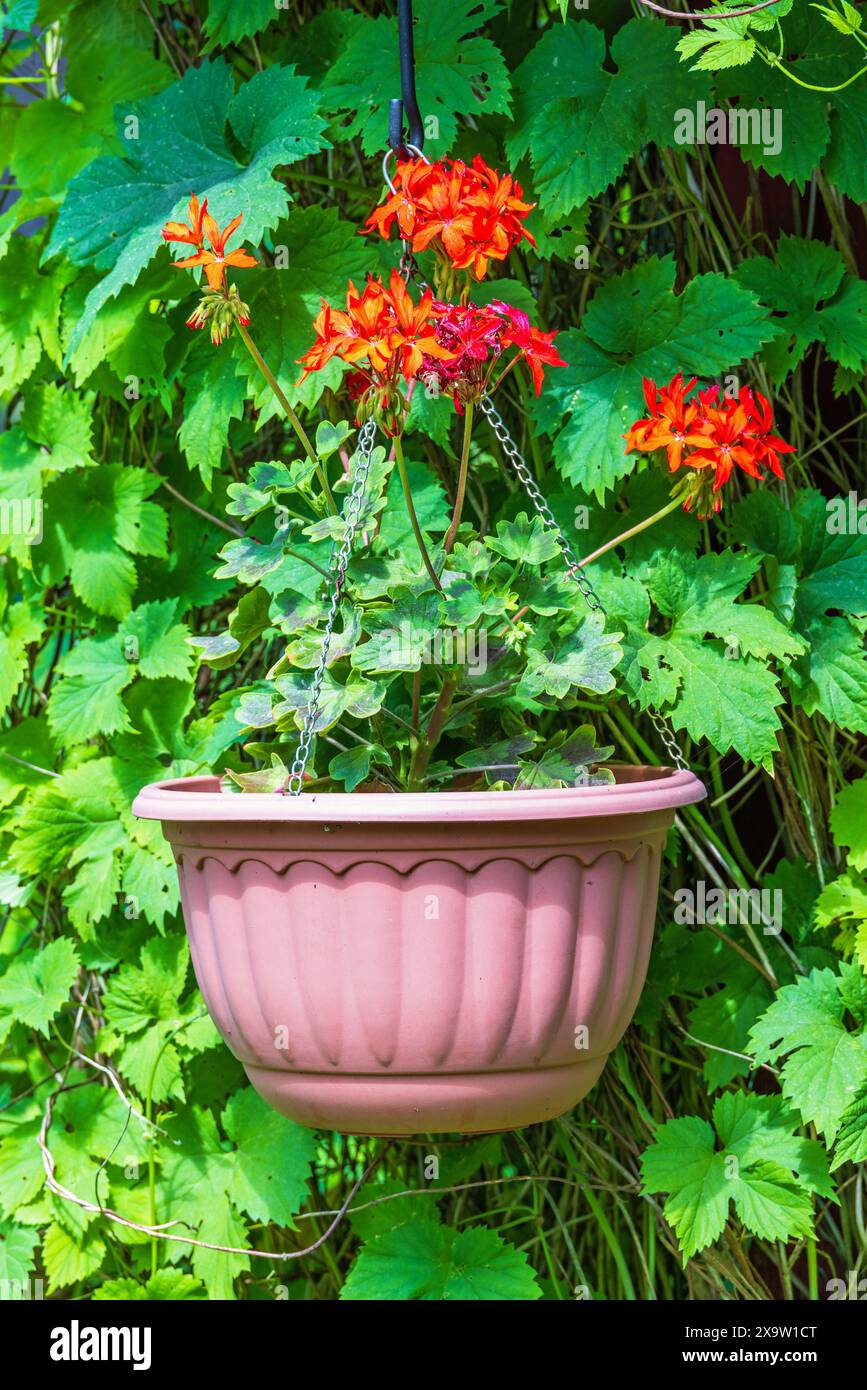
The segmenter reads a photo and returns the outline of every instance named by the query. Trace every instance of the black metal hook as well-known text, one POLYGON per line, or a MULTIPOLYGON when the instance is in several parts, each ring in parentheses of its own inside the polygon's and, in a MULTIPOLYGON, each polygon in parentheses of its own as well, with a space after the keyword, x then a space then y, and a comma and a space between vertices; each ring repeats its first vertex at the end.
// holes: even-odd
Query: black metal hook
POLYGON ((413 38, 412 0, 397 0, 400 64, 402 97, 391 99, 389 106, 388 144, 398 157, 408 158, 409 150, 404 142, 403 121, 405 111, 409 126, 409 145, 420 151, 424 148, 424 127, 416 95, 413 38))

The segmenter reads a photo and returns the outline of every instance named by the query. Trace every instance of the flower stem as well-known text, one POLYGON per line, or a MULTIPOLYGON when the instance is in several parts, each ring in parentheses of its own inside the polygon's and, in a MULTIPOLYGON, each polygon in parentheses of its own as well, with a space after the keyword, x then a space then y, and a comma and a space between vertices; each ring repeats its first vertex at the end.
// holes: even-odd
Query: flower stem
POLYGON ((413 502, 412 496, 400 439, 397 435, 394 440, 395 456, 402 485, 408 512, 412 527, 424 565, 435 587, 439 592, 443 592, 442 585, 428 553, 413 502))
POLYGON ((453 547, 460 524, 465 498, 466 491, 474 406, 472 401, 466 403, 464 421, 463 441, 456 498, 452 520, 444 542, 444 554, 449 554, 453 547))
POLYGON ((318 478, 332 513, 337 515, 337 508, 324 470, 316 455, 315 451, 298 417, 285 394, 243 324, 237 323, 238 331, 256 365, 270 387, 295 431, 308 458, 314 466, 318 478))
POLYGON ((667 505, 658 511, 603 545, 580 561, 581 566, 588 565, 618 545, 624 542, 648 528, 682 505, 683 498, 682 494, 671 499, 667 505))
POLYGON ((423 788, 426 771, 451 709, 455 694, 459 686, 463 673, 462 669, 447 676, 444 681, 424 735, 419 741, 414 751, 410 771, 408 786, 409 791, 423 788))

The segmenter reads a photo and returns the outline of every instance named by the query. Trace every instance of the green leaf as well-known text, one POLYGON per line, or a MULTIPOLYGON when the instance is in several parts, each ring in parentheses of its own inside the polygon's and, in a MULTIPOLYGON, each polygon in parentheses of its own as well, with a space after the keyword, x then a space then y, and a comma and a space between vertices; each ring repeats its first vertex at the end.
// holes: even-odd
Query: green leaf
POLYGON ((281 14, 281 7, 275 4, 275 0, 247 0, 240 6, 233 0, 209 0, 204 29, 209 41, 204 51, 208 52, 217 47, 227 47, 264 30, 281 14))
POLYGON ((331 457, 340 447, 346 443, 351 432, 351 428, 348 422, 341 420, 336 425, 327 420, 323 420, 318 423, 316 432, 315 443, 316 454, 321 461, 331 457))
MULTIPOLYGON (((478 32, 502 8, 500 0, 430 0, 418 10, 413 35, 418 102, 426 120, 425 149, 435 157, 445 154, 458 132, 457 115, 476 121, 488 115, 509 112, 509 80, 503 56, 492 41, 478 32)), ((352 24, 319 85, 329 109, 350 115, 339 124, 342 139, 360 138, 366 155, 380 154, 390 100, 400 88, 399 60, 393 18, 384 15, 352 24)))
MULTIPOLYGON (((352 651, 352 666, 366 672, 417 671, 427 661, 434 659, 437 639, 444 617, 444 605, 438 594, 430 592, 419 594, 399 586, 391 592, 389 608, 380 614, 369 614, 365 620, 369 637, 352 651)), ((311 634, 304 665, 314 666, 320 639, 317 634, 311 634)), ((448 654, 443 651, 440 659, 445 662, 448 654)))
POLYGON ((775 710, 784 701, 775 677, 762 660, 772 654, 782 657, 803 651, 803 641, 766 610, 734 601, 757 568, 751 556, 728 551, 696 557, 675 552, 657 558, 649 588, 655 603, 671 625, 666 635, 645 636, 645 622, 626 633, 636 655, 625 671, 633 693, 643 705, 668 706, 675 729, 685 729, 696 740, 708 739, 720 753, 733 748, 744 758, 770 767, 780 724, 775 710))
POLYGON ((231 1201, 255 1221, 274 1222, 294 1229, 293 1218, 307 1198, 312 1163, 316 1153, 315 1134, 309 1129, 294 1123, 270 1109, 251 1087, 233 1094, 223 1113, 223 1126, 237 1147, 231 1154, 231 1173, 228 1190, 231 1201))
POLYGON ((17 956, 0 979, 0 1038, 5 1038, 14 1023, 19 1022, 48 1037, 50 1022, 67 999, 78 972, 79 962, 75 948, 68 938, 59 938, 38 951, 29 951, 17 956))
POLYGON ((28 665, 27 648, 42 635, 43 621, 23 603, 15 603, 3 614, 4 631, 0 632, 0 713, 5 713, 13 699, 28 665))
POLYGON ((605 632, 605 620, 600 614, 590 613, 575 631, 561 636, 547 634, 544 626, 527 652, 527 666, 518 687, 518 694, 532 698, 543 693, 561 700, 575 688, 602 694, 614 688, 615 682, 613 671, 622 656, 622 648, 617 644, 622 632, 605 632))
POLYGON ((101 1265, 106 1253, 105 1245, 93 1228, 82 1235, 72 1235, 56 1221, 47 1228, 42 1249, 42 1255, 48 1280, 49 1292, 55 1292, 78 1282, 96 1271, 101 1265))
POLYGON ((516 72, 517 98, 514 127, 507 139, 508 155, 514 164, 529 153, 532 162, 534 188, 549 218, 564 214, 598 194, 617 178, 629 158, 650 140, 665 148, 674 145, 675 111, 709 95, 709 81, 689 73, 677 60, 674 34, 652 18, 634 19, 618 31, 611 45, 611 56, 619 69, 615 75, 603 66, 606 58, 604 31, 586 21, 567 21, 563 28, 549 27, 516 72), (569 141, 562 140, 562 130, 570 130, 569 141))
POLYGON ((135 666, 125 657, 123 645, 116 634, 108 637, 85 639, 74 646, 64 659, 60 668, 60 679, 53 690, 47 708, 48 721, 54 736, 70 744, 83 742, 99 733, 108 735, 133 728, 120 695, 136 676, 135 666))
POLYGON ((38 364, 44 351, 57 366, 60 361, 59 324, 60 302, 64 281, 62 273, 54 277, 43 275, 37 269, 38 249, 34 239, 16 238, 16 255, 7 255, 0 260, 0 394, 8 396, 26 381, 38 364))
POLYGON ((862 81, 830 95, 830 144, 824 164, 824 171, 830 181, 855 203, 867 202, 867 163, 859 154, 867 139, 867 86, 862 81))
POLYGON ((684 1261, 714 1242, 723 1232, 731 1201, 746 1228, 769 1240, 812 1234, 812 1191, 828 1192, 827 1165, 819 1145, 792 1136, 792 1117, 781 1108, 778 1098, 731 1093, 718 1098, 713 1111, 714 1127, 698 1117, 677 1118, 659 1126, 654 1143, 642 1155, 642 1179, 646 1193, 666 1192, 665 1215, 677 1234, 684 1261))
POLYGON ((199 1300, 207 1297, 203 1284, 192 1276, 177 1270, 162 1269, 142 1284, 131 1278, 119 1278, 107 1280, 94 1290, 91 1296, 94 1301, 180 1301, 199 1300))
POLYGON ((137 913, 141 912, 163 932, 166 915, 173 915, 178 909, 180 903, 176 868, 172 857, 162 858, 132 841, 124 850, 122 866, 122 890, 126 904, 137 913))
POLYGON ((73 179, 49 244, 48 255, 65 254, 75 265, 90 264, 108 273, 90 294, 69 345, 74 353, 103 304, 125 285, 133 283, 160 246, 160 227, 168 220, 183 217, 191 191, 209 199, 209 209, 222 225, 239 211, 245 216, 243 236, 254 245, 286 210, 286 189, 271 176, 274 166, 291 164, 323 147, 322 122, 317 113, 317 99, 291 67, 274 66, 256 74, 233 95, 232 71, 221 59, 188 68, 183 78, 160 94, 127 105, 118 127, 128 154, 97 159, 73 179), (240 163, 227 142, 226 125, 245 162, 240 163))
POLYGON ((71 852, 91 849, 97 854, 121 845, 126 837, 119 823, 118 790, 111 782, 109 759, 100 759, 69 770, 37 790, 24 805, 18 819, 19 833, 10 851, 10 863, 20 872, 26 874, 48 872, 67 867, 71 852))
MULTIPOLYGON (((249 1259, 243 1255, 233 1255, 198 1247, 193 1251, 192 1264, 195 1275, 206 1284, 209 1300, 231 1300, 235 1297, 234 1278, 239 1274, 250 1269, 249 1259)), ((227 1202, 212 1203, 198 1226, 197 1238, 204 1242, 244 1249, 248 1245, 247 1232, 242 1219, 227 1202)))
POLYGON ((195 363, 186 373, 184 413, 177 440, 191 468, 198 471, 206 488, 210 489, 214 472, 221 471, 230 422, 242 418, 247 391, 244 381, 237 371, 237 364, 225 353, 206 342, 195 363))
POLYGON ((665 1216, 677 1234, 684 1261, 714 1242, 723 1231, 728 1214, 731 1195, 730 1181, 726 1175, 724 1155, 715 1151, 715 1138, 711 1124, 697 1117, 683 1117, 669 1121, 658 1129, 654 1143, 643 1153, 641 1164, 644 1190, 650 1193, 666 1192, 670 1194, 665 1204, 665 1216))
POLYGON ((833 1170, 845 1162, 862 1163, 867 1159, 867 1083, 866 1081, 842 1115, 834 1151, 833 1170))
POLYGON ((848 850, 848 859, 851 866, 859 870, 867 870, 867 777, 862 777, 844 788, 839 794, 830 815, 830 824, 836 843, 848 850))
POLYGON ((48 523, 46 540, 56 549, 61 573, 69 573, 74 591, 98 614, 123 619, 131 608, 131 597, 137 582, 137 572, 131 556, 164 556, 166 552, 167 519, 162 507, 147 500, 159 484, 154 475, 118 463, 62 474, 46 489, 45 506, 48 523))
POLYGON ((524 1254, 502 1240, 495 1232, 477 1226, 458 1232, 429 1218, 396 1227, 365 1243, 340 1294, 343 1300, 444 1301, 529 1301, 541 1297, 541 1290, 524 1254))
POLYGON ((817 341, 825 344, 831 357, 856 371, 867 365, 867 297, 863 283, 845 274, 845 265, 838 251, 824 243, 782 234, 778 240, 775 262, 762 255, 743 261, 734 273, 736 281, 776 312, 777 333, 763 352, 773 379, 778 385, 801 362, 809 347, 817 341))
POLYGON ((553 533, 545 527, 540 518, 534 515, 530 521, 526 512, 520 512, 513 521, 500 521, 497 525, 496 535, 487 538, 487 547, 512 562, 537 566, 559 555, 560 551, 553 533))
POLYGON ((799 1109, 806 1123, 812 1123, 832 1141, 844 1112, 867 1077, 867 983, 858 965, 842 963, 837 975, 830 969, 816 970, 779 990, 774 1002, 751 1031, 751 1048, 757 1061, 769 1061, 785 1056, 780 1078, 784 1095, 799 1109), (846 1026, 846 1011, 857 1011, 858 1031, 852 1031, 846 1026))
POLYGON ((189 960, 185 936, 180 935, 148 941, 141 952, 141 967, 125 965, 112 977, 105 999, 105 1012, 107 1020, 113 1029, 120 1033, 136 1032, 151 1025, 156 1021, 175 1021, 180 1011, 180 998, 184 990, 189 960))
POLYGON ((805 633, 809 646, 808 654, 795 665, 792 683, 793 701, 803 707, 809 717, 819 712, 842 729, 849 729, 860 732, 867 720, 867 656, 863 638, 846 618, 825 617, 807 626, 805 633))
POLYGON ((144 12, 137 6, 124 4, 107 7, 98 0, 77 0, 72 17, 64 16, 62 37, 64 62, 62 95, 52 96, 49 89, 41 100, 27 104, 17 119, 10 164, 22 194, 25 215, 45 209, 33 206, 40 198, 61 202, 73 177, 96 156, 119 153, 123 147, 113 131, 113 115, 116 104, 139 99, 167 85, 171 80, 170 68, 154 56, 154 32, 144 12))
POLYGON ((47 708, 48 719, 53 733, 68 743, 81 743, 99 733, 104 735, 128 731, 135 727, 120 695, 138 675, 153 679, 170 677, 180 680, 188 679, 192 657, 185 625, 172 623, 177 601, 165 600, 141 605, 129 615, 114 635, 80 640, 65 656, 59 666, 60 679, 53 689, 47 708))
MULTIPOLYGON (((797 493, 792 510, 798 526, 800 545, 797 602, 797 620, 800 627, 807 627, 815 618, 831 609, 839 609, 848 614, 862 614, 867 608, 864 585, 867 580, 867 536, 848 528, 847 507, 836 508, 814 489, 804 489, 797 493)), ((839 499, 847 504, 849 499, 839 499)))
POLYGON ((9 1221, 0 1221, 0 1286, 4 1291, 4 1299, 13 1296, 9 1288, 10 1283, 14 1282, 21 1286, 31 1275, 34 1267, 33 1250, 38 1241, 38 1233, 9 1221))
POLYGON ((93 401, 68 387, 61 387, 54 383, 48 383, 28 392, 21 418, 21 424, 29 437, 49 453, 49 459, 41 458, 41 466, 58 472, 69 468, 85 466, 91 462, 93 401))
MULTIPOLYGON (((345 713, 361 720, 367 720, 381 709, 386 692, 385 683, 367 680, 353 670, 344 684, 339 683, 330 672, 326 671, 322 684, 318 714, 314 724, 314 733, 327 732, 345 713)), ((309 704, 311 679, 305 675, 281 675, 274 680, 282 702, 273 709, 273 716, 278 722, 278 728, 301 728, 309 704)))
POLYGON ((755 62, 720 72, 716 82, 718 102, 731 108, 735 97, 739 108, 779 114, 778 140, 741 143, 741 158, 770 175, 794 184, 802 192, 815 169, 823 165, 829 142, 828 102, 822 94, 805 89, 799 82, 827 86, 840 82, 843 73, 852 70, 843 42, 828 31, 833 57, 823 35, 826 28, 808 5, 798 5, 788 18, 785 27, 785 66, 795 79, 764 62, 755 62))
POLYGON ((388 765, 389 759, 387 751, 376 744, 364 744, 355 746, 335 756, 329 763, 329 774, 333 778, 344 783, 345 792, 352 792, 369 777, 371 763, 374 759, 388 765))

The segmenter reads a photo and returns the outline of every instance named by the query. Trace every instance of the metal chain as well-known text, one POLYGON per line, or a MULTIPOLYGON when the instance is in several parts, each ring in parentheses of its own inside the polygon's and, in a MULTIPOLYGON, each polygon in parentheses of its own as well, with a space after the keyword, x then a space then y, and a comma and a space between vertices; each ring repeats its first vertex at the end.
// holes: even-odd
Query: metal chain
POLYGON ((342 539, 332 558, 329 575, 331 587, 331 600, 319 657, 312 683, 300 739, 287 786, 288 794, 296 796, 301 793, 305 771, 310 755, 333 630, 339 610, 344 581, 360 516, 361 506, 371 465, 376 434, 376 422, 372 418, 367 420, 360 431, 355 457, 355 473, 343 516, 345 527, 342 539))
MULTIPOLYGON (((566 563, 568 577, 577 585, 590 609, 608 618, 603 604, 535 480, 529 467, 515 444, 505 423, 489 397, 483 397, 479 402, 479 407, 488 420, 508 460, 531 500, 536 511, 548 531, 553 535, 566 563)), ((648 709, 648 714, 668 753, 679 770, 688 770, 688 765, 678 744, 673 730, 663 716, 657 712, 648 709)))

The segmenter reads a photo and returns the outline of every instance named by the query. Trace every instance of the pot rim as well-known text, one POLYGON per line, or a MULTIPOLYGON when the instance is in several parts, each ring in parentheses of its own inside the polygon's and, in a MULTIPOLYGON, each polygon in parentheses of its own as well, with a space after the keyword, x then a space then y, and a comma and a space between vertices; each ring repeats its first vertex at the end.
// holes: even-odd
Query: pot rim
POLYGON ((312 792, 295 797, 277 793, 221 793, 219 776, 200 776, 171 779, 146 785, 136 796, 131 811, 140 818, 171 822, 236 823, 240 822, 435 823, 533 821, 650 813, 696 803, 707 795, 705 786, 691 771, 662 766, 611 764, 616 782, 604 786, 493 791, 488 790, 385 793, 312 792))

